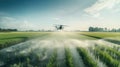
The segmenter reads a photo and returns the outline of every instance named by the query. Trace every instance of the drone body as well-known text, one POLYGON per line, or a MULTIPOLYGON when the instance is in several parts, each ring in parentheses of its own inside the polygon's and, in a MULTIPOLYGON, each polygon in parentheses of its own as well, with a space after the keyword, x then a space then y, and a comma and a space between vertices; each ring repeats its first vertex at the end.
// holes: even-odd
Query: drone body
POLYGON ((55 28, 58 30, 63 30, 66 25, 55 25, 55 28))

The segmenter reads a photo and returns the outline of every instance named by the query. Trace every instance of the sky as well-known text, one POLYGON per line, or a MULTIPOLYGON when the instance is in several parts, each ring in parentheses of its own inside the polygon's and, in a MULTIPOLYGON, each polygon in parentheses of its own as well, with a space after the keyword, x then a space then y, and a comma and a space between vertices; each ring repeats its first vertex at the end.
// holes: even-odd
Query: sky
POLYGON ((54 30, 54 25, 59 24, 67 25, 66 30, 89 30, 87 29, 91 26, 96 27, 96 26, 100 27, 115 28, 120 28, 120 0, 0 0, 0 28, 15 28, 19 30, 39 30, 43 29, 48 30, 54 30))

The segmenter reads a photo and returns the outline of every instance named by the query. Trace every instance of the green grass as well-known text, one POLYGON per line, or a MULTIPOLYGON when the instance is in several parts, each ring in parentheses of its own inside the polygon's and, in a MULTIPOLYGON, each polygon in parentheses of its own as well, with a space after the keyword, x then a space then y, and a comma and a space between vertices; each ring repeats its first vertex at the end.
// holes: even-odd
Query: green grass
POLYGON ((49 33, 39 32, 0 32, 0 49, 2 49, 8 47, 12 45, 17 44, 21 42, 25 42, 24 41, 38 37, 41 37, 49 33))
POLYGON ((80 34, 82 34, 94 36, 102 38, 114 37, 118 37, 119 36, 120 38, 120 33, 118 32, 80 32, 80 34))
POLYGON ((100 39, 104 39, 106 41, 116 44, 120 45, 120 33, 118 32, 83 32, 79 33, 85 36, 87 36, 93 38, 100 39))

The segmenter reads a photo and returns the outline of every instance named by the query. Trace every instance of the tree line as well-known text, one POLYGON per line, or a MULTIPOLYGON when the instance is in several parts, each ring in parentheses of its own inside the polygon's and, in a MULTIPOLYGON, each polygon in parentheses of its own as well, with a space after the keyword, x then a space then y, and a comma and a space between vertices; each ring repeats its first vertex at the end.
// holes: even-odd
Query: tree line
POLYGON ((89 27, 88 31, 89 29, 89 32, 120 32, 120 28, 118 29, 113 28, 111 29, 98 27, 89 27))
POLYGON ((0 28, 0 32, 8 32, 15 31, 19 31, 16 29, 6 29, 0 28))

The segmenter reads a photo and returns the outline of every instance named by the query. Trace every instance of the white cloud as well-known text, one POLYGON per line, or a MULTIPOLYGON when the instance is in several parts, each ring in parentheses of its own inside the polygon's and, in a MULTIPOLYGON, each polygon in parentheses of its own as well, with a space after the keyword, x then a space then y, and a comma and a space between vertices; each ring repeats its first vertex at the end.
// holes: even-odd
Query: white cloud
MULTIPOLYGON (((89 7, 84 10, 85 12, 91 15, 96 16, 96 15, 99 16, 101 11, 108 9, 113 9, 115 6, 116 8, 119 3, 120 5, 120 0, 98 0, 96 3, 89 7)), ((119 8, 118 7, 118 9, 119 9, 119 8)))
POLYGON ((19 23, 18 29, 19 28, 21 30, 39 30, 40 27, 36 24, 31 23, 27 20, 22 21, 24 22, 19 23))
POLYGON ((15 19, 11 17, 3 17, 2 20, 4 21, 5 20, 14 21, 15 19))
POLYGON ((11 17, 6 17, 8 16, 4 17, 6 16, 2 17, 0 17, 0 28, 9 28, 21 30, 39 30, 40 28, 40 26, 34 23, 32 23, 27 20, 22 20, 20 21, 16 19, 11 17))
POLYGON ((1 16, 3 17, 0 17, 0 28, 14 28, 14 24, 16 21, 14 18, 5 16, 1 16))
POLYGON ((59 17, 55 17, 57 18, 54 18, 52 19, 57 21, 62 19, 59 17))
POLYGON ((3 17, 0 17, 0 21, 2 22, 6 22, 9 21, 10 22, 16 20, 14 18, 5 16, 1 16, 3 17))

